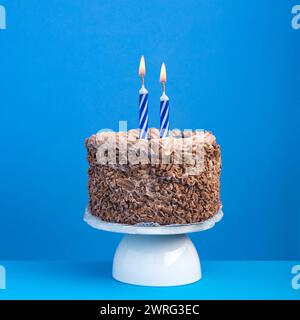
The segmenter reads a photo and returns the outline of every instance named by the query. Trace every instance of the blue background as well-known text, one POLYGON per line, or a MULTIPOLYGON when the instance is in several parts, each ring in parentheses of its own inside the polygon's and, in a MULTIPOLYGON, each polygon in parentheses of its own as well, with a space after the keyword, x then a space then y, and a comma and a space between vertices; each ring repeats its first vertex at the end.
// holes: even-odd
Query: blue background
POLYGON ((295 275, 290 272, 297 261, 201 261, 203 277, 200 281, 187 285, 172 287, 151 287, 128 285, 117 281, 111 278, 111 263, 102 261, 70 261, 66 262, 58 261, 45 261, 41 262, 35 261, 4 261, 7 274, 6 290, 0 290, 0 300, 9 299, 131 299, 241 299, 291 299, 300 300, 300 291, 292 288, 292 280, 295 275))
POLYGON ((91 259, 110 260, 121 235, 96 231, 83 223, 82 218, 87 201, 87 168, 84 138, 103 128, 118 129, 118 120, 128 120, 130 129, 137 126, 139 80, 137 72, 140 55, 145 54, 147 66, 146 84, 149 91, 151 126, 158 126, 160 86, 158 80, 161 62, 166 61, 168 76, 168 94, 170 98, 172 128, 205 128, 214 132, 222 148, 223 167, 222 180, 222 197, 225 215, 224 220, 212 230, 192 236, 204 259, 299 259, 299 165, 299 42, 300 32, 291 28, 291 7, 296 1, 275 0, 127 1, 65 0, 31 1, 1 0, 7 11, 7 30, 0 30, 0 123, 1 145, 0 170, 0 213, 1 217, 0 244, 0 259, 91 259))

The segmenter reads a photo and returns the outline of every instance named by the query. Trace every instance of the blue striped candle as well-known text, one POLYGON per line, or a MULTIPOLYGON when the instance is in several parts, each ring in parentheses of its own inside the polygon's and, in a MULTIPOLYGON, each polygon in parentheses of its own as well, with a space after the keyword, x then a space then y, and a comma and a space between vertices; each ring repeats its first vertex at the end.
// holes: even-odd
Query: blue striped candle
POLYGON ((163 138, 168 137, 169 131, 169 99, 165 93, 164 91, 160 99, 160 137, 163 138))
POLYGON ((142 85, 142 86, 139 92, 139 125, 140 131, 139 138, 142 139, 147 139, 148 137, 148 92, 145 87, 144 84, 144 79, 146 72, 146 70, 144 56, 142 56, 140 60, 139 71, 139 76, 141 77, 142 85))
POLYGON ((140 139, 148 139, 148 92, 144 86, 143 85, 139 92, 139 120, 140 136, 139 134, 140 139))
POLYGON ((167 81, 166 70, 165 64, 163 63, 161 67, 160 77, 160 81, 162 85, 162 89, 163 91, 162 95, 160 99, 160 137, 163 138, 168 137, 169 133, 169 99, 165 92, 166 82, 167 81))

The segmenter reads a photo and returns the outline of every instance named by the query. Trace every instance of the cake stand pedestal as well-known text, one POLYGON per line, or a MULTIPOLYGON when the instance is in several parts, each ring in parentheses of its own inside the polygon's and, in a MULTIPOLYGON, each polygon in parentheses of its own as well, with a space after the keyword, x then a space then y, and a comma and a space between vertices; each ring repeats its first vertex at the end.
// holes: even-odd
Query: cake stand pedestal
POLYGON ((201 269, 200 260, 196 249, 187 234, 189 233, 203 231, 212 228, 216 223, 222 219, 223 213, 221 210, 211 218, 201 223, 178 225, 179 224, 165 226, 149 225, 129 225, 105 222, 94 216, 86 208, 84 219, 89 225, 97 229, 112 232, 123 233, 125 235, 118 246, 114 256, 112 276, 117 280, 123 282, 136 285, 153 286, 172 286, 188 284, 195 282, 201 279, 201 269))

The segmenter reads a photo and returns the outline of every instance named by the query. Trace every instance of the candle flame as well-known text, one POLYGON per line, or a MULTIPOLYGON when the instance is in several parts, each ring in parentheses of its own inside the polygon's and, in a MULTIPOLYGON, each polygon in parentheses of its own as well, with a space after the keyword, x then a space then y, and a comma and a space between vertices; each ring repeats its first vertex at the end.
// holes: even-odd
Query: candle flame
POLYGON ((145 61, 144 56, 141 56, 139 68, 139 76, 144 77, 146 73, 145 61))
POLYGON ((167 79, 166 70, 165 63, 162 63, 160 74, 160 82, 162 83, 166 83, 167 79))

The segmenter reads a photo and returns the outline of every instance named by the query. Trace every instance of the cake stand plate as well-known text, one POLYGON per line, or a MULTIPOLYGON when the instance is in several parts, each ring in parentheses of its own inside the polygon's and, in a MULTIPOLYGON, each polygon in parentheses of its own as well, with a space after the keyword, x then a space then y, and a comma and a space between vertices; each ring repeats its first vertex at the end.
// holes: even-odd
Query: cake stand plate
POLYGON ((212 228, 223 216, 222 209, 211 218, 200 223, 188 224, 176 224, 164 226, 155 224, 144 224, 130 225, 106 222, 94 216, 86 209, 84 217, 84 221, 94 228, 105 231, 121 233, 125 234, 119 245, 114 255, 112 277, 119 281, 131 284, 149 286, 172 286, 188 284, 195 282, 201 279, 201 271, 200 260, 196 249, 187 234, 206 230, 212 228))

